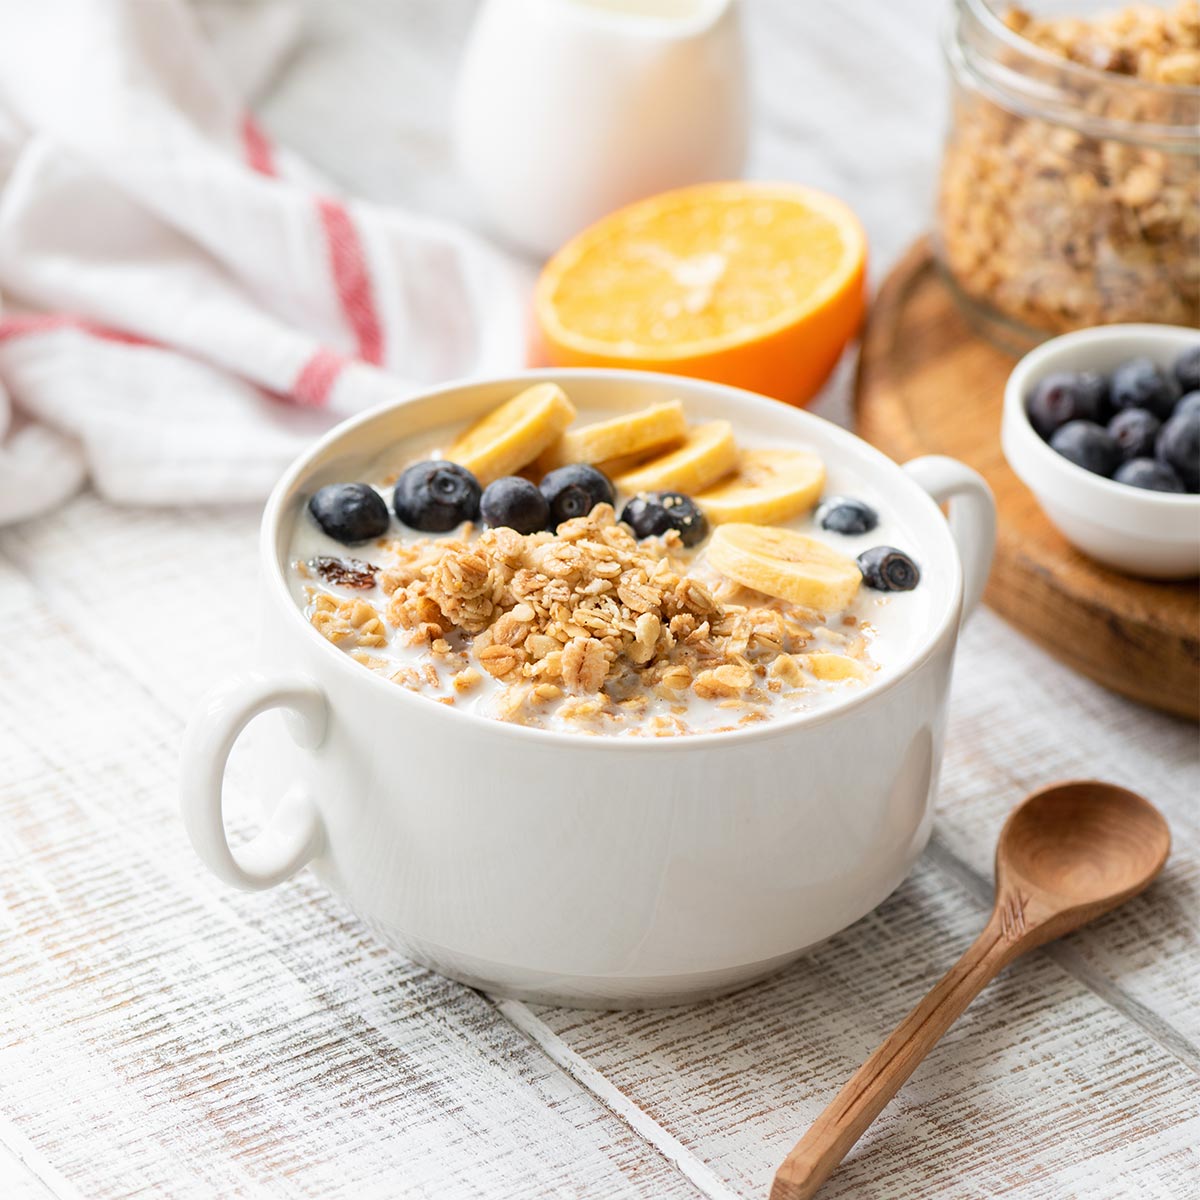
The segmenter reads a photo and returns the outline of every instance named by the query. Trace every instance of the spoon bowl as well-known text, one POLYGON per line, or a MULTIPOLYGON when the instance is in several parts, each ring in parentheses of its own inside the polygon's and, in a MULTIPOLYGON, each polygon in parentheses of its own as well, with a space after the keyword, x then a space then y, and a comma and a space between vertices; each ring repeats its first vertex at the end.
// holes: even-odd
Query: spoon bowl
MULTIPOLYGON (((1055 906, 1113 907, 1145 887, 1160 870, 1169 853, 1170 837, 1166 822, 1154 806, 1134 792, 1097 780, 1058 784, 1035 793, 1011 813, 1001 833, 996 854, 997 880, 1036 889, 1055 906)), ((1090 911, 1085 920, 1099 914, 1090 911)))

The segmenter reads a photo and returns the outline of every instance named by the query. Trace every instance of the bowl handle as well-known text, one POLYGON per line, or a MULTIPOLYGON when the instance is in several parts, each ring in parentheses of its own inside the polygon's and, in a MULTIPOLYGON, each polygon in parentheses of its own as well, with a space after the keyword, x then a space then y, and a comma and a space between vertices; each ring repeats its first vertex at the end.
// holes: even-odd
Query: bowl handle
POLYGON ((221 879, 236 887, 249 891, 270 888, 288 878, 319 853, 324 841, 324 828, 315 802, 299 784, 291 789, 281 800, 264 831, 234 855, 227 841, 222 812, 223 781, 228 757, 243 729, 256 716, 278 706, 294 714, 295 720, 288 723, 293 739, 304 748, 316 748, 324 738, 327 724, 327 702, 318 685, 303 676, 268 677, 246 673, 211 691, 204 699, 185 732, 181 755, 181 787, 182 815, 192 845, 203 862, 221 879))
POLYGON ((923 456, 904 464, 904 471, 940 505, 947 504, 950 530, 959 552, 964 580, 961 624, 969 617, 981 598, 991 566, 996 538, 996 510, 993 494, 983 477, 957 460, 944 456, 923 456))

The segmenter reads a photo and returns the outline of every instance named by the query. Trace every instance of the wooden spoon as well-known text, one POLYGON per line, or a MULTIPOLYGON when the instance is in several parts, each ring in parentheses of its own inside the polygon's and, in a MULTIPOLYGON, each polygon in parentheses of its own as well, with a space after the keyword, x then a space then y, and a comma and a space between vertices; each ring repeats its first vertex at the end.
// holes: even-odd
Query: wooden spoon
POLYGON ((776 1173, 769 1200, 809 1200, 930 1050, 990 980, 1022 953, 1074 930, 1114 908, 1146 888, 1165 863, 1171 843, 1167 824, 1155 807, 1139 795, 1113 785, 1092 781, 1058 784, 1031 795, 1011 813, 1000 834, 995 861, 996 890, 993 911, 982 933, 954 966, 862 1066, 791 1151, 776 1173))

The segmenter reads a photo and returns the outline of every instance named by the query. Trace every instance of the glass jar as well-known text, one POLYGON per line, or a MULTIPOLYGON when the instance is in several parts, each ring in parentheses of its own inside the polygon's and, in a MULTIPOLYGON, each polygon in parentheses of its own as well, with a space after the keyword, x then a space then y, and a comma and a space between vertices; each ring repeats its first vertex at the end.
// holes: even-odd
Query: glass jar
POLYGON ((1170 10, 1140 9, 1088 19, 1085 0, 1038 3, 1033 14, 983 0, 956 0, 944 43, 952 82, 951 120, 940 177, 935 244, 937 258, 970 316, 996 341, 1023 348, 1048 334, 1107 322, 1150 321, 1193 326, 1200 324, 1200 87, 1171 82, 1172 77, 1191 80, 1200 68, 1200 6, 1189 0, 1170 10), (1171 45, 1166 32, 1197 42, 1192 53, 1171 45))

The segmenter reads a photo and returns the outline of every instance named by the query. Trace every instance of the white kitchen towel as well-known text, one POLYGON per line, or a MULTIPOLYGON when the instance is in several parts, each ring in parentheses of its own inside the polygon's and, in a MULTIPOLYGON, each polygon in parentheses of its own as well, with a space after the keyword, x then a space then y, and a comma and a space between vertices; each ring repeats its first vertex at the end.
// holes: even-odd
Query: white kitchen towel
POLYGON ((229 22, 202 21, 180 0, 42 0, 6 7, 0 63, 0 524, 59 504, 88 473, 99 491, 115 501, 151 504, 240 501, 262 497, 290 457, 332 421, 437 380, 520 366, 524 349, 524 280, 511 264, 476 238, 443 223, 339 196, 298 159, 271 141, 249 114, 244 94, 288 45, 286 21, 260 9, 231 35, 229 22), (236 66, 223 75, 205 31, 238 47, 236 66))

